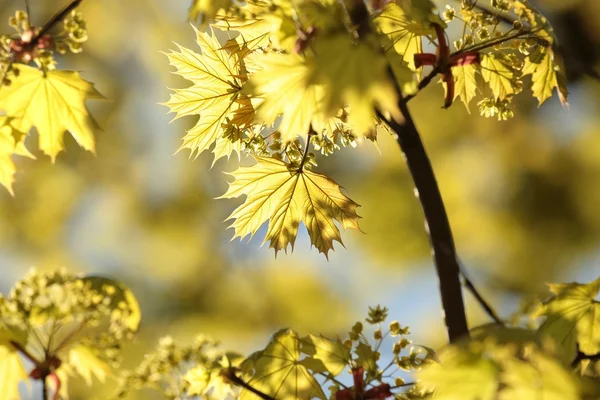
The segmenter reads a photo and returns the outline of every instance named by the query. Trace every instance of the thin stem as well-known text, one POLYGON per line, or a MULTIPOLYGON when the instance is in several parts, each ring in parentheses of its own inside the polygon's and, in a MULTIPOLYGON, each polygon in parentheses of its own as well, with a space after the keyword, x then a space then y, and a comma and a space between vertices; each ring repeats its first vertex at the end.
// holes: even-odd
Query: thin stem
POLYGON ((459 266, 461 275, 463 278, 465 287, 471 292, 476 299, 487 314, 499 325, 504 326, 504 323, 490 304, 490 303, 486 301, 476 288, 471 280, 467 275, 464 268, 461 266, 459 266))
MULTIPOLYGON (((502 37, 474 45, 457 51, 450 54, 450 57, 456 56, 466 52, 471 52, 484 50, 486 49, 505 42, 536 33, 537 32, 543 30, 543 27, 532 30, 521 31, 514 34, 502 37)), ((541 36, 539 39, 546 41, 541 36)))
POLYGON ((298 168, 298 171, 302 171, 306 161, 309 151, 310 145, 310 141, 312 137, 312 136, 316 135, 316 133, 311 126, 307 135, 304 152, 303 155, 302 159, 298 168))

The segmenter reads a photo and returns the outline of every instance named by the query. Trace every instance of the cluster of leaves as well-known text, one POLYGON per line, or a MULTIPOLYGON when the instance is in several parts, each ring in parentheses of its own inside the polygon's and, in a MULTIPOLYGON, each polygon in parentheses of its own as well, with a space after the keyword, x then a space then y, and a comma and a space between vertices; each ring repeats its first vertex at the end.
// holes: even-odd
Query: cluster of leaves
POLYGON ((535 330, 494 326, 485 326, 473 330, 471 341, 450 346, 438 353, 438 362, 430 365, 418 374, 419 384, 422 389, 435 392, 435 398, 446 399, 528 399, 536 397, 558 399, 595 399, 600 393, 598 382, 600 378, 600 303, 596 299, 600 286, 600 278, 588 284, 571 283, 550 285, 551 296, 533 307, 527 318, 545 317, 535 330))
POLYGON ((158 350, 146 358, 134 374, 126 373, 123 383, 128 390, 150 387, 160 390, 171 399, 221 399, 225 398, 287 400, 308 399, 356 400, 433 398, 438 399, 521 399, 542 398, 571 400, 596 398, 600 393, 596 384, 600 373, 598 357, 600 339, 599 302, 595 300, 600 284, 600 279, 588 284, 551 285, 553 296, 537 305, 527 317, 546 317, 537 329, 486 325, 472 330, 470 338, 446 347, 437 353, 425 346, 412 345, 408 337, 409 329, 392 320, 384 331, 388 310, 379 306, 369 309, 366 325, 356 321, 345 339, 312 335, 302 336, 290 329, 281 329, 273 335, 264 349, 256 352, 244 359, 237 354, 220 352, 214 342, 201 337, 190 347, 177 347, 169 337, 161 340, 158 350))
POLYGON ((435 12, 431 0, 370 2, 368 11, 362 1, 315 0, 311 1, 253 0, 242 3, 227 0, 215 2, 198 0, 193 3, 189 16, 194 20, 201 19, 211 27, 207 32, 195 31, 200 53, 181 47, 167 55, 177 74, 191 82, 191 86, 175 90, 166 104, 177 117, 199 115, 198 123, 185 134, 181 149, 189 149, 192 157, 212 148, 215 160, 241 152, 254 156, 256 164, 233 172, 234 181, 223 198, 246 196, 246 202, 231 214, 236 237, 253 236, 264 223, 269 222, 265 239, 276 252, 293 248, 300 222, 306 226, 312 245, 327 256, 335 241, 342 242, 339 227, 358 229, 357 204, 341 193, 340 186, 328 177, 309 171, 317 165, 315 151, 328 156, 345 145, 355 145, 365 139, 376 141, 378 128, 388 129, 384 120, 402 120, 400 106, 440 72, 447 91, 446 107, 459 97, 467 107, 479 90, 487 96, 478 103, 483 115, 506 119, 513 115, 510 104, 515 95, 524 89, 523 76, 532 75, 534 95, 542 104, 557 87, 562 100, 566 102, 566 91, 559 61, 552 47, 554 41, 547 20, 520 0, 494 1, 490 11, 477 6, 477 1, 462 0, 459 12, 449 7, 443 14, 445 21, 462 21, 462 37, 454 42, 457 51, 451 53, 445 35, 446 22, 435 12), (423 42, 430 43, 437 48, 437 54, 423 54, 423 42), (427 64, 434 67, 429 76, 422 78, 427 64), (362 21, 355 21, 363 8, 367 14, 362 21), (502 27, 501 21, 511 20, 510 29, 502 27))
POLYGON ((16 30, 16 34, 0 36, 0 183, 12 194, 12 188, 16 167, 12 159, 13 155, 35 158, 25 145, 25 141, 32 128, 36 128, 39 139, 39 149, 54 161, 56 157, 64 148, 63 136, 66 131, 70 132, 80 146, 89 151, 94 151, 94 130, 98 127, 84 103, 89 99, 103 99, 90 82, 84 81, 76 71, 56 71, 55 53, 64 54, 68 52, 77 53, 82 52, 82 45, 88 38, 85 20, 81 14, 74 10, 64 16, 66 8, 42 27, 31 26, 27 14, 23 11, 17 11, 14 17, 9 18, 9 25, 16 30), (48 32, 59 22, 63 28, 54 35, 48 32))
POLYGON ((89 386, 93 376, 102 381, 119 362, 121 344, 132 337, 137 330, 141 319, 140 308, 132 292, 121 283, 104 277, 75 275, 63 270, 44 272, 32 270, 24 279, 18 282, 7 296, 0 296, 0 372, 0 391, 7 400, 19 399, 18 383, 27 379, 46 380, 55 387, 55 397, 68 398, 67 383, 70 376, 81 376, 89 386), (33 369, 27 374, 23 363, 24 359, 33 364, 33 369))

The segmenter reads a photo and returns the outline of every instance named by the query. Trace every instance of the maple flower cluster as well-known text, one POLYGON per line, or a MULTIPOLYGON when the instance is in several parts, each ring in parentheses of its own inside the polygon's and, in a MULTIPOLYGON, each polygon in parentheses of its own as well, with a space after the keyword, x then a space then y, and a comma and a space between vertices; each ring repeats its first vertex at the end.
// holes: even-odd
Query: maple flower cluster
POLYGON ((21 360, 25 359, 34 365, 28 376, 33 379, 50 379, 56 393, 64 396, 66 392, 66 383, 70 376, 81 376, 90 385, 94 375, 102 381, 119 362, 121 343, 134 335, 138 328, 141 316, 139 306, 133 294, 121 283, 102 277, 73 275, 63 269, 49 272, 32 271, 22 280, 18 282, 7 296, 0 296, 0 365, 11 366, 13 372, 3 386, 8 393, 8 398, 18 398, 18 382, 28 377, 21 360))

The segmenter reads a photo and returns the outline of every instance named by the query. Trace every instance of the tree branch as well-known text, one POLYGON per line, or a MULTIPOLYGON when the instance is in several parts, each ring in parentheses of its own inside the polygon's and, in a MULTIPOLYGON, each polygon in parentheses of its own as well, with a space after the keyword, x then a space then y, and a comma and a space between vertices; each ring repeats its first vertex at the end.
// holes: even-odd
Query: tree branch
POLYGON ((426 229, 428 233, 437 272, 444 316, 449 341, 454 342, 464 336, 468 335, 468 328, 459 274, 459 270, 453 238, 448 218, 434 172, 418 132, 403 98, 398 103, 405 120, 401 123, 385 119, 381 113, 379 115, 396 134, 397 141, 404 155, 415 186, 415 193, 421 204, 426 219, 426 229))
MULTIPOLYGON (((418 132, 399 87, 395 84, 398 97, 398 104, 404 121, 387 120, 378 110, 379 118, 386 121, 388 125, 396 134, 397 141, 404 155, 415 186, 415 192, 421 204, 425 217, 427 230, 429 237, 438 277, 444 318, 449 341, 453 342, 469 334, 463 298, 458 265, 453 238, 444 204, 437 183, 434 172, 418 132)), ((370 15, 363 0, 342 0, 357 31, 357 35, 362 38, 373 31, 371 24, 370 15)), ((396 82, 390 69, 391 82, 396 82)), ((436 75, 432 73, 428 82, 423 87, 436 75)))

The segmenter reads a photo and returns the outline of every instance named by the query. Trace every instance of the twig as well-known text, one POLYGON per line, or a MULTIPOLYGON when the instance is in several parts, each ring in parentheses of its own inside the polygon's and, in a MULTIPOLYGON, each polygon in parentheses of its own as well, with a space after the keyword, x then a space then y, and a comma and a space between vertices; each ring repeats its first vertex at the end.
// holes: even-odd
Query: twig
POLYGON ((251 392, 260 398, 264 400, 276 400, 275 398, 260 391, 254 388, 239 377, 235 374, 235 368, 228 368, 222 371, 222 375, 234 384, 243 388, 251 392))
POLYGON ((571 364, 571 367, 574 368, 583 360, 600 361, 600 353, 598 353, 591 355, 587 355, 578 350, 576 357, 574 359, 571 364))
POLYGON ((505 325, 501 318, 497 314, 489 302, 486 301, 476 288, 471 280, 465 272, 465 268, 461 265, 459 265, 461 275, 463 278, 465 287, 469 290, 487 314, 498 324, 502 326, 505 325))

